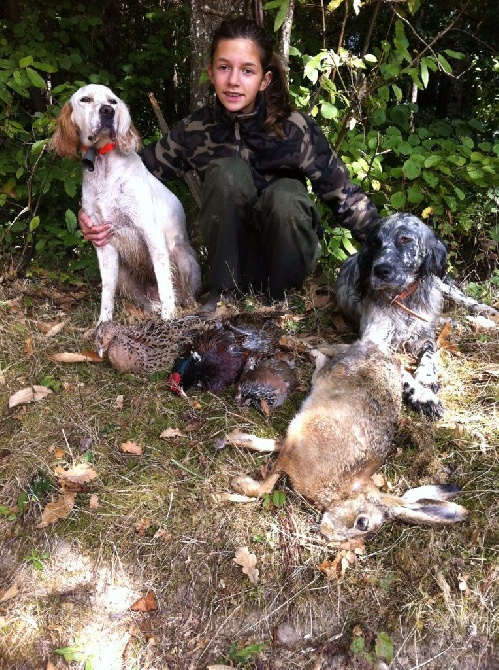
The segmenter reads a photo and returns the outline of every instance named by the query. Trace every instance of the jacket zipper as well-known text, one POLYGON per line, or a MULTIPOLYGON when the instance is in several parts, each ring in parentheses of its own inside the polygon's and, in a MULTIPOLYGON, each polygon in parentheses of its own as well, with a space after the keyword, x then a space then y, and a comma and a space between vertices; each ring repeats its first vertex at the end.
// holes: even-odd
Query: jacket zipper
POLYGON ((239 122, 237 121, 236 121, 234 126, 235 138, 237 142, 237 157, 240 158, 241 156, 241 139, 239 122))

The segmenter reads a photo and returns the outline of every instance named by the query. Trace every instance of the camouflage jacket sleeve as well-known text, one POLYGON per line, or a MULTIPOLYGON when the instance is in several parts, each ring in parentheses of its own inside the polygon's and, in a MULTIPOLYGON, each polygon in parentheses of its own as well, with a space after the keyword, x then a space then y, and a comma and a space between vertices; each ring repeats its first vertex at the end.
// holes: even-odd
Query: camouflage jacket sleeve
POLYGON ((314 120, 303 115, 299 114, 306 126, 303 130, 303 138, 301 166, 305 174, 310 180, 314 193, 331 209, 338 224, 349 229, 357 240, 363 241, 367 233, 381 217, 376 208, 364 191, 350 180, 348 169, 342 160, 337 156, 323 132, 314 120))
POLYGON ((156 177, 162 181, 166 182, 178 178, 182 178, 190 168, 185 155, 185 121, 181 121, 180 123, 170 130, 168 134, 162 137, 158 142, 154 142, 150 144, 142 150, 141 155, 142 161, 150 172, 156 177))

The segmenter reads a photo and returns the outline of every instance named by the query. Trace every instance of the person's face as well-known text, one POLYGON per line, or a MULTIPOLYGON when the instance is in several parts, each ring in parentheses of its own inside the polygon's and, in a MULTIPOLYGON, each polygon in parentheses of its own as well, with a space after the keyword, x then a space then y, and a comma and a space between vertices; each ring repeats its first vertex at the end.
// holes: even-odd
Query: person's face
POLYGON ((268 86, 271 80, 271 72, 263 72, 260 57, 260 52, 253 41, 246 39, 232 39, 230 40, 221 40, 216 49, 212 63, 208 67, 209 78, 215 88, 216 94, 222 104, 228 111, 247 113, 253 111, 257 94, 268 86))

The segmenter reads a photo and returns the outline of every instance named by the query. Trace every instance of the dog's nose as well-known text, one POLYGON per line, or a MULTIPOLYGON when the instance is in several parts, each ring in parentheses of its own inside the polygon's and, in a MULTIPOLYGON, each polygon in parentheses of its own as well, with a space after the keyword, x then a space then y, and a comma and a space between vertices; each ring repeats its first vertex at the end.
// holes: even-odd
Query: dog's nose
POLYGON ((106 118, 111 119, 114 117, 114 109, 111 105, 107 104, 105 104, 100 107, 99 112, 100 115, 106 118))
POLYGON ((394 273, 394 269, 390 264, 386 263, 381 263, 374 266, 373 269, 373 275, 380 279, 384 280, 388 280, 392 277, 394 273))

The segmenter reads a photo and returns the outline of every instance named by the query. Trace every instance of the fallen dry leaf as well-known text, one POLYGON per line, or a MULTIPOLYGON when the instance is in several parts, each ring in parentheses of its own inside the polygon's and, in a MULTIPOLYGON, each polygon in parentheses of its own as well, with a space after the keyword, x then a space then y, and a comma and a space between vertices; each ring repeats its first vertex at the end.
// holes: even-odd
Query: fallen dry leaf
POLYGON ((33 356, 34 352, 34 348, 33 341, 31 337, 28 337, 25 342, 25 346, 26 356, 29 358, 33 356))
POLYGON ((135 530, 139 536, 144 536, 146 531, 151 527, 151 519, 147 517, 139 520, 135 525, 135 530))
POLYGON ((100 503, 97 494, 92 494, 90 497, 89 502, 89 506, 91 510, 94 510, 99 508, 100 507, 100 503))
POLYGON ((86 350, 82 352, 61 352, 53 354, 48 357, 55 362, 69 363, 90 362, 99 363, 104 360, 95 352, 91 350, 86 350))
POLYGON ((52 337, 56 335, 61 332, 69 321, 69 319, 67 319, 63 321, 53 325, 45 333, 47 337, 52 337))
POLYGON ((123 408, 124 399, 124 395, 118 395, 115 400, 113 404, 113 408, 118 410, 122 410, 123 408))
POLYGON ((57 670, 57 667, 49 660, 47 663, 46 670, 57 670))
POLYGON ((119 448, 122 452, 137 455, 143 455, 143 450, 141 446, 135 442, 131 441, 128 441, 121 444, 119 448))
POLYGON ((130 606, 130 610, 134 611, 147 612, 158 610, 157 609, 156 599, 153 591, 149 591, 145 597, 140 598, 136 601, 130 606))
POLYGON ((43 528, 54 523, 55 523, 61 519, 67 518, 73 508, 77 493, 76 491, 66 491, 59 496, 56 500, 46 505, 42 513, 42 517, 40 523, 36 526, 39 528, 43 528))
POLYGON ((97 475, 91 464, 86 462, 82 462, 66 470, 59 466, 55 470, 56 475, 63 481, 68 481, 77 484, 86 484, 93 480, 97 475))
POLYGON ((259 575, 259 571, 256 567, 257 559, 255 553, 250 553, 247 547, 239 547, 235 552, 234 562, 242 567, 242 571, 248 576, 252 584, 256 585, 258 583, 259 575))
POLYGON ((38 402, 54 392, 52 390, 40 385, 34 385, 20 390, 13 394, 9 399, 8 407, 11 408, 20 404, 24 404, 34 402, 38 402))
POLYGON ((187 437, 185 434, 180 431, 176 429, 171 428, 167 428, 160 434, 160 438, 167 439, 175 437, 187 437))
POLYGON ((172 535, 172 533, 163 528, 159 528, 155 533, 153 536, 153 539, 167 541, 171 539, 172 535))
POLYGON ((11 586, 1 593, 0 598, 0 603, 6 602, 7 601, 17 596, 19 592, 19 588, 16 582, 14 582, 11 586))
POLYGON ((357 556, 365 553, 365 546, 362 538, 347 540, 339 544, 339 550, 335 558, 331 561, 325 560, 316 567, 329 579, 339 579, 343 577, 348 568, 355 564, 357 560, 357 556))

